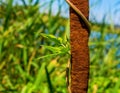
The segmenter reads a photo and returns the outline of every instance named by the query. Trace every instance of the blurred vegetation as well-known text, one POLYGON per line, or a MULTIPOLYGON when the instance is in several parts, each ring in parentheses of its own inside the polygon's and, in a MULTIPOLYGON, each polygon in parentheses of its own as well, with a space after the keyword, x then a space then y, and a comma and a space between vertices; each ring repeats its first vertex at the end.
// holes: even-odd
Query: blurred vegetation
MULTIPOLYGON (((32 2, 32 0, 21 0, 22 4, 15 4, 13 0, 0 0, 0 93, 67 93, 66 76, 66 72, 65 72, 67 64, 70 60, 70 55, 69 32, 69 19, 60 16, 62 15, 60 14, 62 6, 60 4, 59 9, 57 14, 53 16, 51 11, 53 0, 50 1, 41 5, 38 0, 32 2), (41 13, 39 9, 43 7, 43 6, 48 3, 49 9, 48 13, 41 13)), ((120 93, 120 73, 119 75, 120 67, 120 42, 119 44, 120 38, 120 34, 116 33, 116 29, 113 24, 108 26, 107 24, 103 23, 101 24, 93 23, 93 30, 91 34, 89 42, 90 54, 90 75, 89 88, 88 93, 120 93), (99 31, 97 31, 98 29, 99 27, 99 31)))

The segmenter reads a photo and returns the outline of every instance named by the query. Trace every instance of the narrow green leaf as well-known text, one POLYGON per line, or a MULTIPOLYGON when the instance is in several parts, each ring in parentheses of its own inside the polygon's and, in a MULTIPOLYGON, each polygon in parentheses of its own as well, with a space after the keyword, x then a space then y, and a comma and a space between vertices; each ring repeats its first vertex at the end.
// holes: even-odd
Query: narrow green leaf
POLYGON ((12 10, 12 8, 13 0, 8 0, 8 3, 6 12, 6 16, 4 25, 4 29, 5 31, 8 27, 8 22, 10 18, 12 10))
POLYGON ((46 75, 48 84, 49 85, 50 93, 54 93, 52 83, 50 77, 50 75, 48 71, 47 66, 45 66, 46 75))

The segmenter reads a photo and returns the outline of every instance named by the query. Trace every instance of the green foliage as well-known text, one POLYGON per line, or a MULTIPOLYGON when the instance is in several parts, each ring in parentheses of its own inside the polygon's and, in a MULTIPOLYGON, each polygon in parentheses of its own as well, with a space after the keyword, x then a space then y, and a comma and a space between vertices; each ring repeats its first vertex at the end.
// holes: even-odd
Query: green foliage
POLYGON ((120 77, 119 79, 120 75, 119 73, 120 69, 119 65, 120 63, 120 50, 119 52, 120 47, 119 45, 120 35, 118 34, 114 34, 106 33, 104 29, 106 28, 102 27, 101 30, 101 32, 92 32, 89 44, 90 48, 90 64, 91 64, 90 68, 90 72, 89 89, 89 93, 119 93, 120 91, 120 81, 119 83, 120 77))
MULTIPOLYGON (((14 5, 13 0, 3 0, 6 1, 0 0, 0 93, 67 93, 66 80, 66 76, 65 72, 67 64, 70 59, 70 55, 69 32, 69 19, 60 17, 61 5, 58 12, 54 17, 51 13, 51 7, 48 14, 40 13, 39 8, 40 7, 45 5, 39 5, 37 0, 33 4, 32 0, 27 3, 25 1, 27 0, 21 0, 24 5, 14 5)), ((89 42, 90 54, 90 73, 89 88, 88 93, 120 93, 120 73, 119 75, 120 67, 120 53, 119 49, 120 49, 119 43, 120 39, 120 34, 109 33, 116 31, 112 24, 111 26, 114 28, 110 29, 106 28, 106 24, 102 24, 99 32, 92 31, 89 42)), ((51 0, 49 6, 52 7, 53 0, 51 0)))
POLYGON ((66 27, 69 23, 69 21, 65 18, 61 18, 59 14, 55 15, 57 16, 48 15, 44 13, 40 13, 39 10, 39 4, 35 3, 36 4, 31 4, 33 2, 30 0, 29 4, 28 4, 22 0, 23 1, 23 5, 15 5, 13 4, 13 0, 9 0, 9 2, 1 2, 0 8, 1 12, 0 17, 0 66, 0 93, 34 93, 66 93, 67 89, 66 88, 65 71, 68 60, 69 62, 70 55, 69 51, 70 51, 69 39, 66 35, 67 30, 70 30, 66 27))

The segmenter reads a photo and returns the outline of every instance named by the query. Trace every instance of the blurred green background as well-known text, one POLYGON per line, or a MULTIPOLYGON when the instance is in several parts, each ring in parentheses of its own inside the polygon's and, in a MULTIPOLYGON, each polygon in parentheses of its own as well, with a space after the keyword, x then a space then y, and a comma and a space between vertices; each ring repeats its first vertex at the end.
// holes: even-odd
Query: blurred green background
MULTIPOLYGON (((53 3, 57 0, 44 0, 47 2, 43 2, 40 0, 0 0, 0 93, 67 93, 66 76, 66 69, 67 65, 70 60, 70 42, 69 33, 70 29, 69 24, 69 17, 68 13, 69 9, 67 5, 64 0, 60 2, 59 0, 58 0, 56 4, 57 8, 53 10, 54 6, 53 3), (62 10, 66 10, 63 13, 62 10)), ((92 29, 89 41, 90 57, 90 73, 89 86, 88 93, 120 93, 120 72, 119 74, 120 68, 120 30, 118 25, 116 26, 113 22, 109 23, 109 24, 105 22, 105 16, 102 22, 98 22, 94 20, 90 20, 92 25, 92 29)), ((100 3, 99 1, 95 3, 100 3)))

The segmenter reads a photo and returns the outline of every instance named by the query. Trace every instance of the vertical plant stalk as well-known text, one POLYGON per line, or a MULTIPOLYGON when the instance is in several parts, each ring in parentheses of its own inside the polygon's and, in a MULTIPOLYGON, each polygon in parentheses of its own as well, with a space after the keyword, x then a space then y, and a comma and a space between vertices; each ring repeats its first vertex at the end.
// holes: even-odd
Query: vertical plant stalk
MULTIPOLYGON (((89 69, 89 51, 88 44, 89 34, 89 30, 85 23, 82 19, 73 9, 74 8, 70 8, 70 30, 71 30, 70 34, 71 52, 72 55, 71 60, 71 65, 72 63, 71 72, 71 93, 87 93, 88 85, 89 69)), ((70 0, 70 2, 74 4, 82 13, 83 15, 84 13, 84 16, 88 19, 89 12, 88 1, 89 0, 70 0)))

